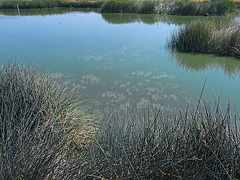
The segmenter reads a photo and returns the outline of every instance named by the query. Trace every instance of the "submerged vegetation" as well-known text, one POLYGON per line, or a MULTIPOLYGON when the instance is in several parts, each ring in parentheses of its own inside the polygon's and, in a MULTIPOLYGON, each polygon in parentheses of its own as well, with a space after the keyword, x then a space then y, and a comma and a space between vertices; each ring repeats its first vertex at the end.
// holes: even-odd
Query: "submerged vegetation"
POLYGON ((72 91, 65 91, 55 84, 47 75, 39 73, 37 69, 13 63, 3 65, 0 70, 0 154, 0 179, 122 179, 234 179, 240 177, 240 132, 239 127, 240 117, 236 109, 232 113, 229 100, 226 112, 221 109, 220 99, 216 98, 216 103, 212 109, 208 103, 200 97, 196 107, 190 99, 187 103, 186 108, 179 113, 167 111, 161 107, 156 111, 148 109, 139 109, 134 105, 126 106, 125 110, 112 110, 110 114, 106 113, 98 119, 99 123, 97 130, 86 140, 88 133, 84 128, 91 117, 84 111, 77 108, 76 101, 68 94, 72 91), (86 142, 83 148, 73 149, 80 146, 73 142, 86 142))
POLYGON ((195 21, 194 23, 188 24, 183 27, 181 27, 177 33, 173 33, 171 39, 168 44, 171 49, 182 52, 203 53, 215 54, 225 56, 231 56, 239 58, 240 56, 240 25, 235 22, 226 25, 215 25, 208 22, 199 21, 195 21))
POLYGON ((176 15, 193 16, 224 15, 235 13, 236 7, 236 3, 231 0, 215 0, 203 1, 181 0, 145 0, 139 0, 141 1, 133 0, 97 0, 99 1, 79 0, 74 1, 66 0, 13 0, 11 1, 7 0, 0 0, 0 9, 16 9, 17 7, 21 9, 47 8, 59 7, 82 8, 100 8, 102 13, 127 13, 150 14, 165 14, 176 15))

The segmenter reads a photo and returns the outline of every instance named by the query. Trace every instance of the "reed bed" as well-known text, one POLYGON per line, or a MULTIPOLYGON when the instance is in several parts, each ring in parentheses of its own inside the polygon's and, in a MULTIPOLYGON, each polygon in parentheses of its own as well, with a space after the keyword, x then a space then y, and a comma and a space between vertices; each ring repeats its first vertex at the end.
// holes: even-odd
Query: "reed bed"
POLYGON ((4 180, 21 179, 74 179, 81 176, 79 174, 82 170, 80 167, 83 162, 80 157, 76 162, 69 158, 75 152, 83 147, 80 146, 89 141, 86 136, 87 128, 85 128, 90 116, 84 111, 76 107, 78 102, 68 93, 52 81, 48 75, 39 73, 36 68, 24 66, 18 63, 8 63, 1 66, 0 71, 0 179, 4 180))
POLYGON ((214 16, 212 15, 222 16, 235 13, 236 9, 236 4, 234 1, 230 0, 211 0, 209 1, 204 1, 200 2, 194 1, 176 1, 175 5, 176 7, 170 10, 169 14, 173 15, 194 16, 214 16))
POLYGON ((123 1, 117 0, 111 0, 105 2, 102 7, 101 10, 102 13, 130 13, 149 14, 156 14, 157 12, 156 5, 157 7, 157 2, 155 1, 140 1, 122 0, 123 1))
POLYGON ((100 179, 196 179, 238 179, 240 176, 240 135, 239 126, 240 118, 238 113, 231 114, 229 101, 228 108, 224 113, 221 107, 220 99, 216 99, 216 105, 211 108, 206 101, 201 100, 195 107, 190 99, 185 110, 180 111, 180 113, 172 112, 168 112, 163 108, 153 111, 146 109, 141 110, 132 105, 121 111, 116 110, 109 114, 103 117, 102 124, 95 140, 97 149, 94 154, 96 163, 93 165, 95 170, 89 175, 89 179, 96 176, 100 179))
POLYGON ((0 3, 0 9, 16 9, 18 6, 20 9, 51 8, 57 7, 78 8, 100 8, 102 13, 127 13, 150 14, 168 14, 173 15, 196 16, 202 16, 217 15, 221 16, 235 13, 236 7, 236 2, 229 0, 218 0, 202 1, 180 0, 143 0, 139 1, 135 0, 99 0, 95 1, 85 0, 74 1, 66 0, 30 0, 32 1, 24 0, 2 0, 0 3))
POLYGON ((200 1, 178 0, 172 1, 164 0, 166 1, 147 0, 143 1, 121 0, 110 0, 103 3, 101 10, 102 13, 128 13, 151 14, 168 14, 172 15, 195 16, 202 16, 217 15, 221 16, 231 14, 235 12, 236 8, 236 2, 229 0, 220 0, 200 1))
POLYGON ((24 0, 4 0, 0 1, 0 9, 17 9, 17 5, 20 9, 34 9, 53 8, 61 7, 70 8, 100 8, 103 2, 104 1, 89 1, 85 0, 79 1, 59 0, 30 0, 32 1, 24 0))
POLYGON ((177 33, 173 33, 169 42, 168 41, 168 46, 170 49, 182 52, 201 53, 208 53, 220 55, 225 56, 231 56, 239 58, 240 56, 240 27, 238 23, 234 22, 226 25, 226 24, 222 26, 211 24, 207 22, 197 21, 180 28, 177 33))

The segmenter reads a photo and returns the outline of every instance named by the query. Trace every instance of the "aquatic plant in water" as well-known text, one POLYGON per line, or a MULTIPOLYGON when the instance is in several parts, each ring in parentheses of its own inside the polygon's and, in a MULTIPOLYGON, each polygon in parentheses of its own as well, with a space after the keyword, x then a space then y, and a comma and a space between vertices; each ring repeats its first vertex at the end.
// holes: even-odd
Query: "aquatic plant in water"
POLYGON ((220 26, 216 24, 215 25, 207 22, 200 21, 196 21, 192 23, 179 28, 178 32, 173 33, 168 43, 168 46, 170 49, 182 52, 203 53, 208 53, 220 55, 225 56, 231 56, 239 58, 240 56, 240 28, 239 24, 234 22, 220 26))

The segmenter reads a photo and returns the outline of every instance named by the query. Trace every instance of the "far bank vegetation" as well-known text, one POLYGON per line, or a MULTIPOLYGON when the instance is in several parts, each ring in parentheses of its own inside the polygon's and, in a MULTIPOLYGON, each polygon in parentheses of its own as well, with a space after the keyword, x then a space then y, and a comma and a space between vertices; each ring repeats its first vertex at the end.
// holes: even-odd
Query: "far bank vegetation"
POLYGON ((16 9, 17 7, 21 9, 51 8, 61 7, 70 8, 100 8, 102 13, 128 13, 151 14, 167 14, 172 15, 195 16, 205 16, 216 15, 220 16, 232 14, 236 13, 236 3, 231 0, 215 0, 203 1, 181 0, 144 0, 140 1, 130 0, 101 0, 97 1, 83 0, 77 0, 73 1, 69 0, 11 0, 13 1, 5 0, 0 0, 0 9, 16 9))

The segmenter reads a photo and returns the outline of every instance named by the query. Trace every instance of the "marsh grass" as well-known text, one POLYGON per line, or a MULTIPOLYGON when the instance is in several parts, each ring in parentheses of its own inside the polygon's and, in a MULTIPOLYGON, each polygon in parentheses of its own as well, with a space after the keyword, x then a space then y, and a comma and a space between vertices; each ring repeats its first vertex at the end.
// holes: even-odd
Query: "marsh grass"
POLYGON ((0 9, 16 9, 18 4, 18 7, 21 9, 35 9, 54 8, 58 7, 75 8, 100 8, 103 2, 104 1, 89 1, 85 0, 79 1, 58 0, 33 0, 29 1, 25 0, 2 0, 4 1, 0 1, 0 9))
POLYGON ((168 41, 168 46, 170 49, 182 52, 203 53, 208 53, 220 55, 225 56, 231 56, 239 58, 240 56, 240 28, 239 24, 233 22, 228 24, 218 25, 211 24, 207 22, 197 21, 180 28, 177 33, 173 33, 169 42, 168 41))
POLYGON ((109 179, 191 179, 232 179, 240 177, 240 146, 239 115, 236 111, 232 115, 230 109, 230 100, 227 109, 224 113, 219 99, 216 99, 216 104, 211 108, 208 102, 200 99, 199 103, 195 105, 189 99, 185 110, 180 111, 180 113, 172 112, 168 112, 163 108, 153 111, 147 108, 141 110, 133 105, 121 111, 116 110, 109 114, 104 116, 102 120, 102 125, 98 133, 95 141, 98 148, 94 155, 96 162, 94 166, 95 171, 91 173, 91 177, 99 177, 109 179))
POLYGON ((215 0, 199 2, 201 1, 180 0, 172 1, 164 0, 166 1, 146 0, 142 1, 122 0, 110 0, 103 3, 101 10, 102 13, 128 13, 151 14, 168 14, 172 15, 195 16, 200 16, 217 15, 221 16, 230 14, 235 12, 236 8, 236 3, 230 0, 219 0, 217 1, 215 0))
POLYGON ((76 148, 82 150, 82 146, 90 141, 87 134, 86 122, 90 121, 90 117, 86 111, 78 108, 78 103, 75 99, 68 91, 61 88, 46 74, 41 74, 37 68, 22 65, 18 63, 8 63, 2 65, 0 69, 0 179, 70 179, 78 176, 81 171, 79 168, 82 162, 81 157, 75 162, 68 158, 74 153, 76 148))
POLYGON ((16 9, 18 4, 19 9, 33 9, 61 7, 74 8, 100 8, 102 13, 127 13, 150 14, 169 14, 173 15, 196 16, 219 15, 219 16, 231 14, 235 13, 236 7, 236 3, 231 0, 214 0, 199 2, 201 1, 181 0, 143 0, 139 1, 135 0, 99 0, 95 1, 85 0, 74 1, 66 0, 30 0, 32 1, 24 0, 2 0, 0 3, 0 9, 16 9))
POLYGON ((157 14, 157 8, 156 10, 157 5, 157 1, 141 1, 123 0, 111 0, 107 1, 103 4, 101 9, 101 13, 130 13, 147 14, 157 14))
POLYGON ((75 2, 69 1, 71 2, 64 0, 66 1, 62 1, 59 3, 59 7, 64 7, 79 8, 101 8, 101 7, 104 2, 103 0, 99 0, 95 1, 84 0, 74 1, 75 2))
POLYGON ((0 8, 3 9, 17 9, 17 4, 20 9, 29 9, 44 8, 48 8, 59 7, 60 1, 58 0, 54 0, 50 1, 46 0, 35 0, 29 1, 11 0, 13 1, 3 0, 5 1, 0 1, 0 8))
POLYGON ((236 4, 234 1, 230 0, 214 0, 198 2, 194 1, 185 1, 181 0, 175 2, 175 7, 170 10, 169 14, 175 15, 194 16, 211 16, 216 15, 221 16, 225 15, 232 14, 236 11, 236 4))

